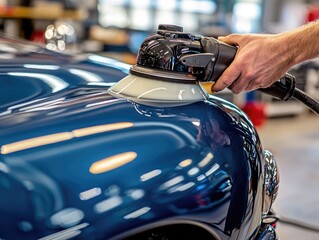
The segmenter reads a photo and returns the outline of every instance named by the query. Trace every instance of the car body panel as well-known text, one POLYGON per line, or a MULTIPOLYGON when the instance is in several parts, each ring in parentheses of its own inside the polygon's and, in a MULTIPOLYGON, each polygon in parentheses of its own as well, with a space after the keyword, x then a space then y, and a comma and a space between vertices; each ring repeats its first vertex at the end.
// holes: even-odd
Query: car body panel
MULTIPOLYGON (((81 239, 121 239, 156 225, 183 222, 195 222, 206 225, 222 239, 249 239, 256 235, 261 222, 263 170, 262 147, 255 128, 245 114, 238 108, 225 100, 212 96, 208 100, 179 107, 162 108, 150 107, 112 96, 108 93, 107 88, 126 75, 128 68, 116 61, 94 55, 77 62, 64 56, 54 58, 49 65, 47 56, 42 55, 47 64, 32 63, 0 67, 1 108, 0 115, 0 196, 0 238, 15 239, 53 238, 63 234, 81 239), (90 77, 96 77, 100 81, 89 81, 90 77), (56 80, 64 81, 64 88, 56 80)), ((15 62, 19 63, 19 57, 15 56, 15 62)))

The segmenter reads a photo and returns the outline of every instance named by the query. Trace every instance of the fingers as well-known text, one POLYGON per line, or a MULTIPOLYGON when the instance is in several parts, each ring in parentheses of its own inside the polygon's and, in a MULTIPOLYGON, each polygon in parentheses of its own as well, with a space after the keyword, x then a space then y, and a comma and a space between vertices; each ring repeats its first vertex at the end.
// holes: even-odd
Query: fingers
POLYGON ((246 91, 250 91, 258 89, 263 87, 263 85, 257 81, 252 81, 248 82, 248 83, 246 87, 244 90, 246 91))
POLYGON ((229 88, 232 92, 236 94, 246 90, 249 83, 250 82, 246 80, 246 79, 241 76, 239 78, 235 80, 231 86, 229 86, 229 88))
POLYGON ((220 37, 217 39, 226 43, 239 46, 234 60, 223 73, 212 87, 212 91, 216 92, 224 90, 225 88, 229 88, 233 93, 238 93, 242 91, 246 91, 249 84, 249 82, 253 80, 253 71, 249 70, 252 67, 248 68, 251 64, 251 60, 247 59, 252 59, 250 52, 244 47, 249 43, 249 39, 253 39, 255 37, 252 35, 247 35, 246 38, 241 35, 235 34, 231 34, 225 37, 220 37))
MULTIPOLYGON (((217 92, 221 91, 226 88, 232 85, 234 81, 240 77, 240 71, 237 71, 236 68, 236 63, 233 62, 224 72, 218 80, 212 87, 211 89, 213 92, 217 92)), ((241 37, 235 34, 230 34, 230 35, 223 37, 218 37, 218 41, 219 40, 228 44, 233 45, 238 45, 238 38, 240 38, 241 37)))
POLYGON ((231 66, 234 64, 231 64, 224 72, 214 85, 212 86, 212 90, 213 92, 217 92, 221 91, 226 88, 232 85, 240 76, 240 72, 235 69, 236 68, 231 66))

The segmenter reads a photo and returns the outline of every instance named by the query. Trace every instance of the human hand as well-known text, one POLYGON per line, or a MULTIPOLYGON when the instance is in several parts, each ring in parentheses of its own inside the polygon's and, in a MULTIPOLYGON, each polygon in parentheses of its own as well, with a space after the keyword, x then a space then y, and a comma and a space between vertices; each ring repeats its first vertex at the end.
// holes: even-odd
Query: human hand
POLYGON ((212 87, 212 91, 218 92, 228 87, 232 92, 237 93, 244 91, 250 91, 255 89, 268 87, 273 83, 281 78, 289 69, 292 65, 292 60, 288 50, 286 52, 286 46, 284 46, 284 39, 282 35, 260 34, 232 34, 225 37, 220 37, 217 39, 229 44, 239 46, 234 60, 224 72, 214 85, 212 87))

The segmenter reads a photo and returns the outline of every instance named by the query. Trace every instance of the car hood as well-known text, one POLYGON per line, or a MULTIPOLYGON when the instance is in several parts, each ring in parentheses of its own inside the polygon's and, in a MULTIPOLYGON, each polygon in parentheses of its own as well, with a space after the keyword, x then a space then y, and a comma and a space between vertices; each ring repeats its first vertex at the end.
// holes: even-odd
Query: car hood
POLYGON ((6 108, 0 115, 0 175, 1 193, 0 208, 1 216, 0 225, 5 231, 4 238, 12 236, 28 238, 51 236, 67 229, 72 229, 87 237, 91 236, 109 238, 158 221, 180 218, 205 221, 216 229, 226 240, 250 213, 261 182, 252 183, 252 178, 259 178, 261 148, 257 133, 248 118, 235 106, 217 97, 212 97, 208 100, 180 107, 166 108, 155 108, 134 103, 124 99, 118 99, 108 94, 108 86, 77 84, 76 88, 68 88, 28 100, 18 104, 14 101, 8 102, 6 108))

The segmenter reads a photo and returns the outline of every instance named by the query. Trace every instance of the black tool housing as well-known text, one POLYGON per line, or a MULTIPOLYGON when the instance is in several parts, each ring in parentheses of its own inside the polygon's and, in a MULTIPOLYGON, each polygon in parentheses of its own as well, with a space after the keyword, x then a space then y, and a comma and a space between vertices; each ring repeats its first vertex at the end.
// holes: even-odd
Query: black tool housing
POLYGON ((176 81, 187 80, 212 81, 216 81, 222 73, 229 65, 232 61, 236 53, 237 48, 223 43, 214 38, 201 36, 183 32, 183 28, 175 25, 159 25, 157 33, 152 34, 144 40, 139 50, 137 58, 137 65, 131 69, 131 73, 137 75, 146 75, 146 77, 159 78, 163 80, 176 81), (176 78, 176 73, 181 76, 176 78))

